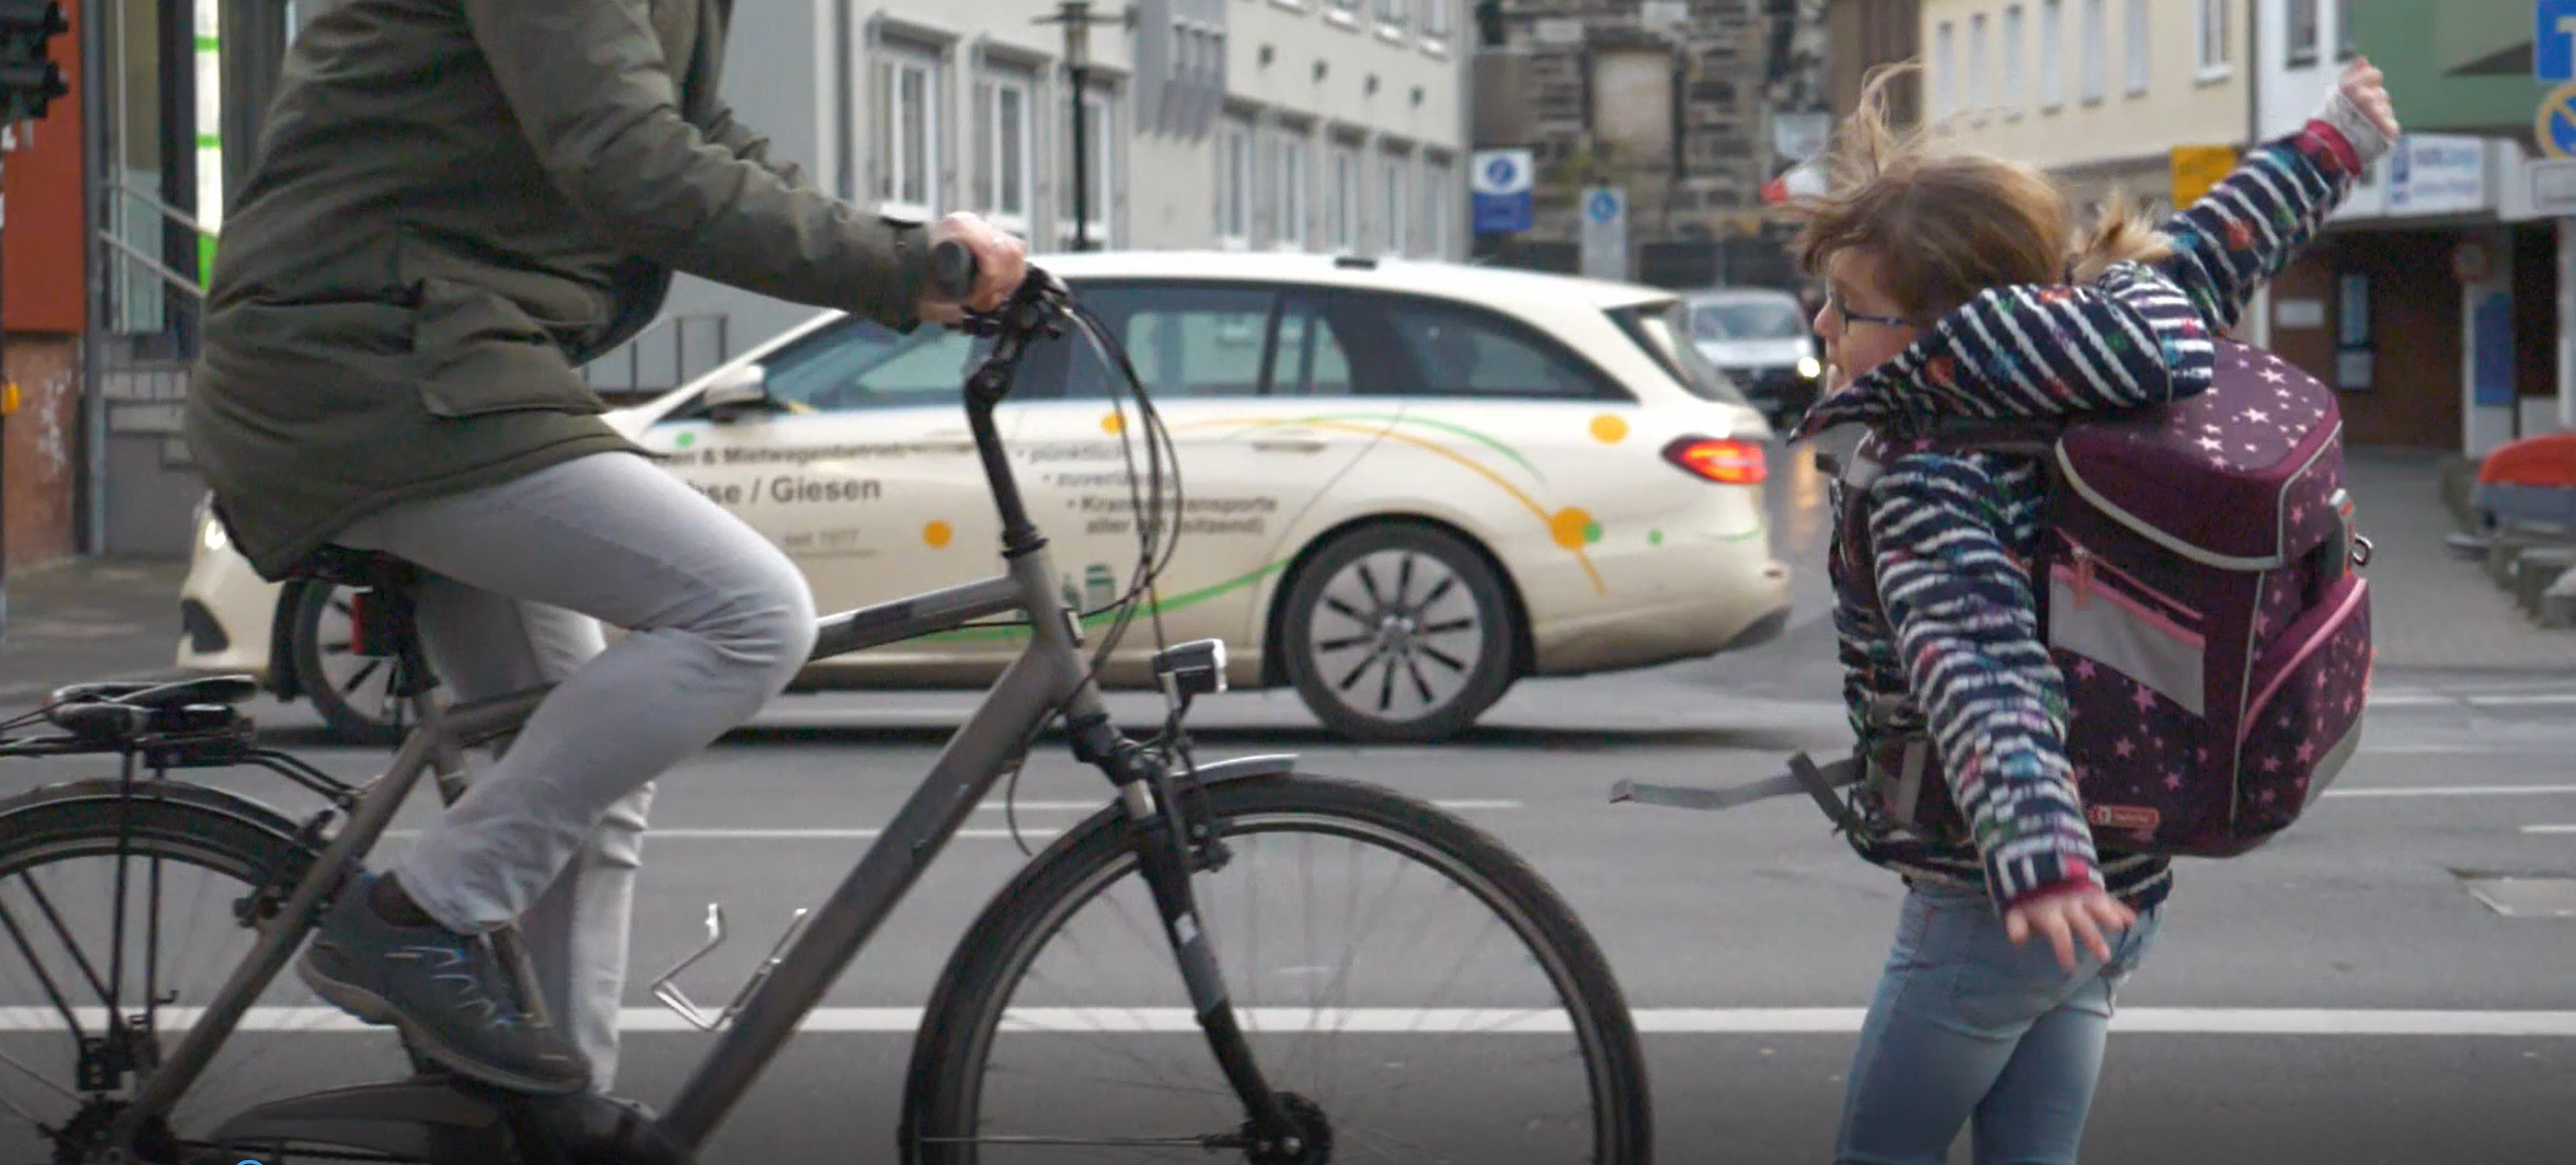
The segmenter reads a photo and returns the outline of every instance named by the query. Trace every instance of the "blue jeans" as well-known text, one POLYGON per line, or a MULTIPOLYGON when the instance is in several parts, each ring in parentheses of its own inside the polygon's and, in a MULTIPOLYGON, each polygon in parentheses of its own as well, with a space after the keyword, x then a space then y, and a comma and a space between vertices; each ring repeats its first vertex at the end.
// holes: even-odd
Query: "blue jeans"
POLYGON ((2046 937, 2034 932, 2019 946, 2009 940, 2000 914, 1983 891, 1923 883, 1909 891, 1885 971, 1859 1037, 1834 1156, 1837 1165, 1942 1165, 1961 1128, 1973 1119, 1973 1159, 1980 1165, 2057 1165, 2074 1163, 2098 1076, 2116 989, 2135 969, 2161 923, 2162 906, 2141 913, 2133 928, 2104 935, 2113 955, 2106 965, 2076 943, 2077 966, 2063 969, 2046 937))

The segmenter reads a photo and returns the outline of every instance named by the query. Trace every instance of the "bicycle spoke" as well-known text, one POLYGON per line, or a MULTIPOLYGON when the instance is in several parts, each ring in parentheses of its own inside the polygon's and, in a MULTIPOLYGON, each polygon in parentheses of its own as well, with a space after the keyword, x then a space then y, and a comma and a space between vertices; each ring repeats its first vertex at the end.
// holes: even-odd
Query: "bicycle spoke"
MULTIPOLYGON (((40 1086, 52 1091, 76 1104, 82 1099, 74 1092, 48 1079, 42 1074, 4 1052, 0 1052, 0 1065, 16 1070, 40 1086)), ((29 1116, 30 1123, 35 1123, 35 1118, 29 1116)))
POLYGON ((13 915, 4 904, 0 904, 0 928, 6 929, 24 956, 27 964, 38 980, 48 998, 63 1016, 77 1045, 86 1038, 77 1016, 52 976, 45 967, 13 915))

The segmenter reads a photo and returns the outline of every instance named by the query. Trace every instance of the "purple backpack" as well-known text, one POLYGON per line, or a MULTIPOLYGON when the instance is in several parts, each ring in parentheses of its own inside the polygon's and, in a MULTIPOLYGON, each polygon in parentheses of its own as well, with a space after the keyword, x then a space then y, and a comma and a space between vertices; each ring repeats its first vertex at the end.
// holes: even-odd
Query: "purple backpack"
MULTIPOLYGON (((1984 424, 1923 443, 1945 449, 2008 449, 2042 456, 2050 489, 2038 558, 2030 566, 2046 641, 2067 683, 2070 762, 2099 847, 2104 851, 2222 858, 2248 852, 2291 823, 2335 777, 2356 747, 2373 657, 2369 588, 2353 568, 2368 563, 2368 542, 2356 536, 2344 476, 2337 396, 2303 371, 2261 350, 2220 339, 2213 386, 2190 399, 2131 413, 2080 417, 2045 430, 1984 424)), ((1958 836, 1965 828, 1932 759, 1906 780, 1903 762, 1887 757, 1888 779, 1864 781, 1862 795, 1921 831, 1958 836)), ((1854 504, 1844 516, 1845 547, 1868 555, 1866 526, 1854 504)), ((1881 460, 1890 452, 1873 436, 1861 456, 1881 460)), ((1865 588, 1872 571, 1851 574, 1865 588)))

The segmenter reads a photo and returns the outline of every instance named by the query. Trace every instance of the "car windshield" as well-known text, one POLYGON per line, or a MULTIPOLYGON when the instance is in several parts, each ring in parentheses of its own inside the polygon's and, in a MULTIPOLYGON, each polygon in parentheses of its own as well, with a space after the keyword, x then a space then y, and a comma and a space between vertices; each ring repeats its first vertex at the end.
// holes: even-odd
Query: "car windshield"
POLYGON ((1793 302, 1749 299, 1698 304, 1691 313, 1691 334, 1696 341, 1776 340, 1797 339, 1805 334, 1806 322, 1793 302))
POLYGON ((1706 358, 1693 343, 1682 341, 1687 325, 1689 309, 1680 300, 1665 300, 1617 310, 1611 313, 1621 327, 1687 389, 1703 399, 1734 404, 1748 404, 1740 385, 1706 358))

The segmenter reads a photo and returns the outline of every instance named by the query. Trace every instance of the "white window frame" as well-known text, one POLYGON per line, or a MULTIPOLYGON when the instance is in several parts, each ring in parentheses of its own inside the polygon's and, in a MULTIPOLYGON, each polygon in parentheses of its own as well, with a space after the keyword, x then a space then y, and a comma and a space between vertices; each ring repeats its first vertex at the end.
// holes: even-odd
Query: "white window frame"
POLYGON ((1934 100, 1935 116, 1945 118, 1955 113, 1960 105, 1954 22, 1945 20, 1938 23, 1935 40, 1934 100))
POLYGON ((2233 74, 2232 0, 2198 0, 2196 7, 2197 79, 2204 82, 2225 79, 2233 74))
POLYGON ((1331 0, 1331 6, 1326 15, 1327 22, 1355 31, 1362 27, 1365 0, 1331 0))
POLYGON ((2107 88, 2107 0, 2081 0, 2079 63, 2080 98, 2087 104, 2095 104, 2104 100, 2107 88))
POLYGON ((1421 0, 1423 44, 1425 50, 1437 56, 1446 56, 1451 50, 1451 43, 1455 32, 1449 0, 1421 0))
POLYGON ((1388 148, 1380 152, 1381 185, 1379 203, 1383 216, 1381 240, 1383 253, 1394 255, 1406 254, 1409 244, 1407 232, 1410 223, 1410 202, 1414 194, 1411 152, 1388 148))
POLYGON ((2015 2, 2004 9, 1999 28, 2000 48, 2002 66, 2000 103, 2007 118, 2021 118, 2027 102, 2026 80, 2023 70, 2023 54, 2026 35, 2024 5, 2015 2))
POLYGON ((2304 69, 2315 65, 2321 60, 2325 16, 2323 0, 2287 0, 2284 30, 2284 67, 2290 69, 2304 69), (2304 11, 2307 37, 2303 45, 2299 38, 2304 11))
POLYGON ((976 80, 975 191, 978 212, 1003 229, 1025 238, 1032 236, 1039 184, 1036 139, 1038 131, 1036 78, 1026 71, 995 67, 976 80), (1016 141, 1005 141, 1003 110, 1007 97, 1017 98, 1019 126, 1016 141), (1003 163, 1016 153, 1020 176, 1015 191, 1006 188, 1003 163), (1015 212, 1006 205, 1011 194, 1017 194, 1018 208, 1015 212))
MULTIPOLYGON (((1092 156, 1087 177, 1094 188, 1090 202, 1089 243, 1096 249, 1117 247, 1115 203, 1118 197, 1117 166, 1124 153, 1119 137, 1119 88, 1094 76, 1086 81, 1082 100, 1087 111, 1085 145, 1092 156)), ((1056 220, 1060 245, 1070 247, 1074 240, 1072 144, 1068 112, 1071 90, 1069 80, 1060 87, 1054 102, 1056 129, 1065 160, 1062 166, 1056 220)))
POLYGON ((1410 24, 1407 0, 1373 0, 1379 34, 1385 39, 1401 41, 1407 37, 1410 24))
POLYGON ((1219 131, 1214 137, 1215 191, 1214 234, 1222 245, 1237 249, 1250 246, 1254 211, 1252 121, 1246 114, 1228 113, 1221 118, 1219 131))
POLYGON ((2062 108, 2066 98, 2065 75, 2065 27, 2064 14, 2065 0, 2041 0, 2041 14, 2038 44, 2034 55, 2039 67, 2040 104, 2041 110, 2053 112, 2062 108))
POLYGON ((874 200, 885 213, 902 217, 937 218, 944 204, 941 177, 946 153, 943 87, 946 63, 938 50, 892 42, 876 45, 871 63, 874 148, 871 152, 874 200), (919 78, 921 134, 917 175, 904 139, 909 121, 904 96, 909 78, 919 78))
POLYGON ((1272 136, 1274 196, 1276 200, 1273 237, 1277 249, 1302 251, 1307 247, 1312 227, 1310 215, 1312 175, 1307 165, 1312 137, 1311 131, 1301 126, 1280 126, 1272 136))

